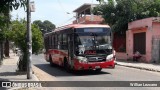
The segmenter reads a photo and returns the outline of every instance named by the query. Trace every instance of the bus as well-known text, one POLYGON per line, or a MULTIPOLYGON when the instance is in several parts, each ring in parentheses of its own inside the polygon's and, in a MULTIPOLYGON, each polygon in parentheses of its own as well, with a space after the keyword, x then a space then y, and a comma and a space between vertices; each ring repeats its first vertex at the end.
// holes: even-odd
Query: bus
POLYGON ((48 63, 49 61, 51 66, 58 65, 64 67, 67 71, 74 70, 94 70, 98 72, 99 72, 104 68, 114 68, 115 66, 115 62, 116 58, 115 56, 115 52, 112 47, 111 42, 112 36, 110 27, 108 25, 92 24, 72 24, 61 27, 60 27, 49 33, 46 33, 44 36, 45 50, 45 58, 48 63))

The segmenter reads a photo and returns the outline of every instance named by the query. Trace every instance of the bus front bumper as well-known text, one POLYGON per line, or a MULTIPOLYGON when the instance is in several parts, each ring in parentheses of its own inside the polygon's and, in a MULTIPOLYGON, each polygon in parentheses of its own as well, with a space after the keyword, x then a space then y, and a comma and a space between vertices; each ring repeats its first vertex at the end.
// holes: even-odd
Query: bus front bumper
POLYGON ((113 62, 115 62, 113 59, 112 61, 104 62, 96 62, 82 63, 76 62, 74 66, 74 70, 91 70, 103 68, 114 68, 115 67, 115 63, 113 62))

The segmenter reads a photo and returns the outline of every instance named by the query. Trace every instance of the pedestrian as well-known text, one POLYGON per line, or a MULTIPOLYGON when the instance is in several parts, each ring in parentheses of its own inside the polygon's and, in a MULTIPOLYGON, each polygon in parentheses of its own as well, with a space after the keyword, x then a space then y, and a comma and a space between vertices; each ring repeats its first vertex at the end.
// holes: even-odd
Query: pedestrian
POLYGON ((139 51, 138 52, 137 50, 133 56, 133 61, 137 61, 138 63, 138 61, 142 56, 139 51))
POLYGON ((17 56, 18 50, 18 48, 15 48, 15 52, 17 56))

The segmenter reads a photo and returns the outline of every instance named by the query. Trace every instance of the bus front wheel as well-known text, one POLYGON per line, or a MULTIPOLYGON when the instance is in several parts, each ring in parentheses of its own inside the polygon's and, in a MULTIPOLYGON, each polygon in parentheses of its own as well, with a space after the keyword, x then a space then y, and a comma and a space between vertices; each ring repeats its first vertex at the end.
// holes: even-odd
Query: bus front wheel
POLYGON ((100 68, 98 69, 94 70, 97 72, 101 72, 102 68, 100 68))
POLYGON ((71 72, 71 70, 70 65, 69 65, 67 60, 65 58, 64 61, 64 67, 67 72, 71 72))

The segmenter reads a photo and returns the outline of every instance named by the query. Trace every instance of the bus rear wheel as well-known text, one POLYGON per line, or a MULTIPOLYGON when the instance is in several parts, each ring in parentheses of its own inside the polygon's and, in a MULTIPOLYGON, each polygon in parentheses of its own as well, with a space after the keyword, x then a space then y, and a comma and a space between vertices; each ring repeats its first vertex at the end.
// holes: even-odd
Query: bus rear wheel
POLYGON ((50 66, 52 66, 53 68, 54 64, 52 61, 52 57, 50 56, 49 58, 50 66))

